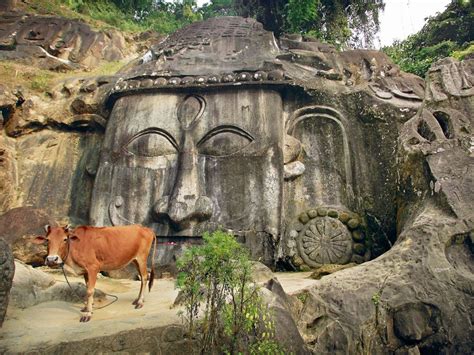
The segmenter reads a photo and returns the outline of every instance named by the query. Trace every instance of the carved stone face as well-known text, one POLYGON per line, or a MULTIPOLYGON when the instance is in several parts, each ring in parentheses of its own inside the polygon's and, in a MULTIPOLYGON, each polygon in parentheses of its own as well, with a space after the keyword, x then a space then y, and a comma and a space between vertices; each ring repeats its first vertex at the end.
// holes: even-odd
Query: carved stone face
POLYGON ((262 89, 221 89, 216 91, 189 94, 180 92, 144 94, 123 97, 116 101, 108 123, 92 199, 91 222, 95 225, 109 225, 139 223, 153 227, 159 236, 196 236, 219 227, 236 231, 261 231, 274 235, 278 234, 280 223, 283 162, 282 151, 283 132, 282 123, 282 104, 280 94, 274 91, 262 89))

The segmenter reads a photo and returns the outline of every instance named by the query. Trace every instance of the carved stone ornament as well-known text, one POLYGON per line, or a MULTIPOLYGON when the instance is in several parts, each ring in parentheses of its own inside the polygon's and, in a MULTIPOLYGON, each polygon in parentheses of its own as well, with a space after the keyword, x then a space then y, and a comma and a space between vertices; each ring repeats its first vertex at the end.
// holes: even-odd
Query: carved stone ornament
POLYGON ((298 238, 298 248, 301 256, 307 265, 314 267, 318 267, 325 264, 345 264, 350 261, 352 254, 352 240, 350 232, 344 224, 338 220, 330 217, 316 217, 306 224, 302 231, 300 231, 298 238))

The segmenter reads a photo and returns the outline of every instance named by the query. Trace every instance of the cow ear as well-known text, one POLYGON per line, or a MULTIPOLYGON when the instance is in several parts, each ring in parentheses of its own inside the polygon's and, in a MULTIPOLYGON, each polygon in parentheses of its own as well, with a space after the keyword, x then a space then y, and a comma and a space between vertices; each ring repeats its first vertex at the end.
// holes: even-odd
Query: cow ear
POLYGON ((47 234, 50 232, 51 228, 51 226, 50 225, 46 225, 45 224, 44 229, 47 234))
POLYGON ((78 238, 80 237, 78 237, 74 235, 73 235, 69 237, 71 239, 69 240, 76 241, 81 240, 78 238))
POLYGON ((32 240, 33 243, 38 244, 45 244, 43 243, 47 242, 47 238, 42 236, 37 236, 36 238, 32 240))

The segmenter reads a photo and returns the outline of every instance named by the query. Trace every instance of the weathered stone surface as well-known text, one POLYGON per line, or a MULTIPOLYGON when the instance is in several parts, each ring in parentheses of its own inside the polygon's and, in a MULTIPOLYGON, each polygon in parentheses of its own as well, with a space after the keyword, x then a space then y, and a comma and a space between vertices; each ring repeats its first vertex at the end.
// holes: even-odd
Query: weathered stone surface
POLYGON ((97 148, 100 143, 101 135, 92 133, 86 134, 54 132, 46 129, 36 134, 23 136, 18 141, 18 151, 17 166, 22 175, 19 184, 19 191, 16 195, 15 206, 30 206, 44 210, 51 220, 63 223, 84 224, 87 219, 93 180, 97 162, 97 148))
POLYGON ((10 209, 10 208, 14 202, 15 198, 17 183, 17 169, 15 157, 16 150, 15 147, 15 140, 8 138, 3 132, 0 136, 0 213, 2 213, 10 209))
POLYGON ((267 266, 259 262, 252 262, 252 278, 255 282, 260 283, 266 282, 272 278, 273 278, 273 274, 270 268, 267 266))
POLYGON ((0 130, 4 126, 13 113, 16 104, 18 99, 11 91, 8 87, 3 84, 0 84, 0 130))
POLYGON ((10 293, 15 272, 15 267, 13 255, 10 249, 8 244, 0 237, 0 302, 0 328, 2 327, 9 302, 10 298, 10 293))
POLYGON ((275 324, 275 339, 282 347, 286 353, 305 354, 310 354, 299 332, 295 322, 291 314, 289 304, 279 294, 281 292, 274 292, 263 287, 260 291, 266 305, 268 305, 268 310, 273 316, 275 324))
POLYGON ((12 13, 3 16, 0 31, 0 41, 2 45, 0 51, 0 58, 9 60, 22 61, 28 64, 32 64, 43 69, 64 70, 76 69, 80 66, 89 67, 97 66, 102 61, 115 61, 123 58, 128 52, 124 36, 116 30, 110 30, 99 32, 92 30, 88 25, 81 21, 49 16, 38 16, 19 13, 12 13))
MULTIPOLYGON (((13 284, 11 290, 11 302, 14 307, 22 308, 28 308, 43 302, 56 301, 61 301, 77 303, 82 303, 86 298, 86 287, 84 283, 76 282, 71 282, 69 286, 64 279, 63 282, 56 282, 55 278, 49 273, 34 268, 19 261, 15 261, 15 275, 13 279, 13 284)), ((103 301, 106 295, 100 290, 96 288, 94 296, 96 301, 103 301)))
POLYGON ((0 234, 7 242, 11 247, 14 257, 25 263, 38 265, 42 265, 47 252, 46 246, 32 243, 32 240, 38 235, 44 235, 44 226, 53 224, 52 218, 47 214, 45 210, 28 207, 22 207, 9 210, 7 213, 0 216, 0 234))
POLYGON ((357 264, 353 263, 349 263, 344 265, 338 264, 326 264, 316 269, 310 276, 310 278, 318 280, 322 278, 322 277, 348 268, 353 267, 357 264))
POLYGON ((472 174, 473 167, 472 150, 467 143, 472 128, 472 96, 464 95, 462 80, 455 79, 465 74, 469 79, 472 62, 457 63, 440 61, 435 68, 440 68, 428 77, 427 91, 433 90, 432 80, 438 80, 438 96, 426 95, 424 109, 401 128, 400 167, 401 184, 399 188, 398 223, 401 232, 394 246, 387 252, 375 260, 324 278, 310 290, 298 322, 300 331, 313 352, 321 353, 332 347, 347 352, 380 352, 393 351, 401 353, 412 352, 418 353, 435 352, 471 353, 474 347, 472 327, 464 326, 470 322, 467 310, 473 307, 472 241, 469 236, 474 228, 472 174), (455 73, 440 79, 437 71, 455 73), (449 115, 433 114, 436 112, 449 112, 449 115), (331 329, 332 335, 327 337, 326 329, 331 329), (432 139, 426 132, 433 132, 432 139), (450 102, 449 96, 456 98, 450 102))
POLYGON ((428 337, 438 332, 440 327, 439 310, 435 307, 421 303, 414 303, 412 304, 406 304, 399 308, 393 311, 393 326, 396 335, 408 343, 414 343, 419 342, 428 337))

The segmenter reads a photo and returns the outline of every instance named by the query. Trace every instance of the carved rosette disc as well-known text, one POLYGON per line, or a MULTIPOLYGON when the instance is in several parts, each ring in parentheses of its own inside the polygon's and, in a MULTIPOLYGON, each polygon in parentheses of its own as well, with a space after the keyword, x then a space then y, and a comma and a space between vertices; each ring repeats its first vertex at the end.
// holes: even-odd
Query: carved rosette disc
POLYGON ((316 217, 308 222, 305 226, 299 233, 297 240, 298 247, 300 255, 307 265, 314 267, 318 267, 325 264, 345 264, 350 261, 352 254, 352 238, 351 234, 347 228, 343 223, 336 219, 328 217, 316 217))

